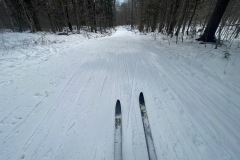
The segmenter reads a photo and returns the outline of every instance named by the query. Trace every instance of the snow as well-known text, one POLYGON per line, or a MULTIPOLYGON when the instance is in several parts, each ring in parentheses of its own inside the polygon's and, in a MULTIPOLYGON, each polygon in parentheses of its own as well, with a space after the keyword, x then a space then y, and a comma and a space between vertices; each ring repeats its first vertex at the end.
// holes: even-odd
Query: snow
POLYGON ((240 66, 240 56, 239 48, 233 47, 227 51, 231 54, 229 60, 224 58, 223 47, 216 49, 210 43, 206 46, 190 41, 176 44, 162 37, 157 41, 152 40, 151 35, 142 35, 128 31, 120 26, 115 33, 109 37, 86 39, 82 35, 60 36, 45 36, 50 42, 45 43, 40 42, 36 44, 32 43, 24 48, 21 44, 23 39, 33 39, 32 34, 3 33, 5 43, 0 51, 0 159, 23 159, 27 160, 58 159, 87 159, 103 159, 110 160, 114 159, 114 116, 116 100, 120 99, 122 110, 122 155, 124 159, 147 160, 148 156, 138 99, 139 93, 143 92, 155 148, 158 159, 178 160, 182 159, 207 160, 240 159, 240 66), (57 43, 49 43, 56 39, 57 43))

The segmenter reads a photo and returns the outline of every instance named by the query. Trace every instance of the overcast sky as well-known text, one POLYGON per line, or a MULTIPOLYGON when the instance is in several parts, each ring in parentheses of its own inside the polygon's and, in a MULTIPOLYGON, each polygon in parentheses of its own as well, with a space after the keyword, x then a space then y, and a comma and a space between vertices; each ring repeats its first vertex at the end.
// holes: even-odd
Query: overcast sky
POLYGON ((125 0, 117 0, 121 3, 125 0))

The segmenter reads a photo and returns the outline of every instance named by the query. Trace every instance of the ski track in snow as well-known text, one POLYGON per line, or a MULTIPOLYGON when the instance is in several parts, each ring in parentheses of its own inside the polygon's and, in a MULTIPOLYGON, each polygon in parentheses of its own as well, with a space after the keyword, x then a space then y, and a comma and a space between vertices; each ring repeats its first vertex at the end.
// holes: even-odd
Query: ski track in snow
POLYGON ((118 31, 111 36, 87 41, 75 47, 64 54, 26 61, 26 64, 19 63, 13 67, 3 67, 0 72, 0 160, 12 159, 39 160, 64 160, 75 159, 98 160, 102 159, 109 160, 114 160, 114 118, 115 104, 117 99, 121 100, 122 112, 122 145, 123 159, 136 160, 146 160, 148 156, 138 99, 139 93, 143 91, 155 148, 158 159, 181 160, 213 160, 240 159, 240 91, 230 87, 218 77, 191 60, 178 54, 188 50, 183 47, 156 48, 145 40, 123 28, 118 28, 118 31))

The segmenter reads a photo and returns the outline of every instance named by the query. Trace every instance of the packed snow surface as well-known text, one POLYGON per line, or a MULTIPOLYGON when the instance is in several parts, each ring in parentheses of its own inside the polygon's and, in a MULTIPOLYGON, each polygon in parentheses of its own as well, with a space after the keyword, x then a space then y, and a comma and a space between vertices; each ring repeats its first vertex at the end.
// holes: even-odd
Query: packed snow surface
POLYGON ((143 92, 154 143, 158 160, 179 160, 183 159, 194 160, 240 160, 240 58, 239 49, 233 49, 229 51, 231 55, 229 59, 224 58, 222 47, 216 50, 210 43, 206 46, 197 43, 183 42, 169 44, 164 38, 159 42, 153 41, 146 35, 140 35, 119 27, 113 35, 108 37, 52 44, 43 45, 22 49, 17 48, 12 53, 4 54, 2 49, 0 59, 0 160, 7 160, 102 160, 114 160, 114 151, 115 105, 118 98, 121 102, 122 112, 122 154, 124 160, 147 160, 148 156, 141 117, 138 98, 140 92, 143 92))

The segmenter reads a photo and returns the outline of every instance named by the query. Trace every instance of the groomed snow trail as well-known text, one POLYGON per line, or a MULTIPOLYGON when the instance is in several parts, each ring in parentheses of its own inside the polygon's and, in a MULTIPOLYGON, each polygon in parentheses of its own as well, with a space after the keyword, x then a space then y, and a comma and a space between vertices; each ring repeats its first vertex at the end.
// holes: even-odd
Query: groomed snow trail
MULTIPOLYGON (((115 104, 117 99, 121 100, 122 114, 122 155, 124 160, 147 160, 148 156, 139 107, 138 97, 140 92, 144 93, 145 101, 157 156, 159 160, 187 160, 240 160, 240 88, 233 88, 228 86, 220 79, 192 61, 178 55, 178 52, 184 52, 188 50, 182 47, 171 47, 164 49, 156 48, 141 37, 123 28, 118 28, 117 32, 109 37, 89 40, 59 55, 54 55, 49 58, 32 60, 15 66, 2 67, 0 71, 0 160, 71 160, 102 160, 114 160, 114 122, 115 104)), ((5 66, 4 61, 0 61, 5 66)))

